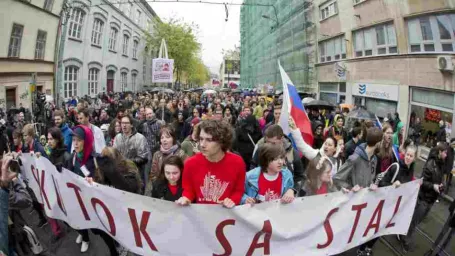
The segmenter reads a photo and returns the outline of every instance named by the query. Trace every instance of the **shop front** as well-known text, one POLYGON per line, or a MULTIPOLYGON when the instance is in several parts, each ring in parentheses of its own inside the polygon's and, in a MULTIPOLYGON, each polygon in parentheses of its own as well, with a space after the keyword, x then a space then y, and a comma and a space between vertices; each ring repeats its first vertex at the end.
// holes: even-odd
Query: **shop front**
POLYGON ((439 130, 445 129, 446 133, 446 141, 455 136, 455 131, 451 128, 454 121, 455 101, 454 93, 445 91, 431 90, 418 87, 410 87, 409 123, 409 127, 413 127, 413 126, 418 118, 421 124, 422 130, 419 140, 419 144, 430 148, 434 146, 436 142, 435 140, 436 134, 439 130), (439 125, 441 119, 444 123, 444 127, 442 128, 439 125))
POLYGON ((362 83, 356 82, 351 85, 351 89, 353 99, 352 102, 355 106, 363 106, 369 111, 377 115, 381 119, 385 117, 389 114, 393 115, 398 109, 399 89, 399 85, 391 85, 368 83, 362 83))
POLYGON ((346 97, 346 83, 344 82, 320 82, 319 85, 319 99, 330 103, 334 105, 345 103, 346 97))

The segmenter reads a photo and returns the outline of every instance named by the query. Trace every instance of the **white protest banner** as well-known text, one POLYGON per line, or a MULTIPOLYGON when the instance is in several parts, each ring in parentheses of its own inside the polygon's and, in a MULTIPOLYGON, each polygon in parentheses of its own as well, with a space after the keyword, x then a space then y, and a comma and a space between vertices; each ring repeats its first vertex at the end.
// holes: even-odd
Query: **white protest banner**
POLYGON ((174 60, 172 59, 156 58, 158 59, 153 59, 152 64, 153 75, 152 76, 152 82, 155 83, 172 83, 173 81, 173 72, 174 60))
POLYGON ((76 229, 87 229, 94 228, 104 230, 119 242, 137 254, 146 255, 280 255, 328 255, 337 254, 359 245, 378 236, 393 234, 405 234, 408 229, 415 206, 419 188, 419 180, 403 184, 398 188, 388 187, 372 191, 364 189, 356 193, 342 194, 341 192, 295 199, 293 203, 286 205, 276 201, 254 205, 237 206, 233 209, 227 209, 219 205, 191 205, 187 207, 180 207, 171 202, 133 194, 97 184, 91 185, 82 178, 64 169, 60 174, 47 159, 24 154, 21 158, 23 163, 22 172, 44 207, 48 216, 63 220, 76 229))

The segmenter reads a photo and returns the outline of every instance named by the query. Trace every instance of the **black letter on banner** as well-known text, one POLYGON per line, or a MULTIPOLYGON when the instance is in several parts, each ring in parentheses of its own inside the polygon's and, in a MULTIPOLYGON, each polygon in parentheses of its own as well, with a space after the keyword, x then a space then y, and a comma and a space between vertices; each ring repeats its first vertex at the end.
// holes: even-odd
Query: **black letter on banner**
POLYGON ((150 215, 150 212, 144 211, 142 214, 141 222, 139 227, 137 220, 136 214, 134 209, 128 208, 128 211, 134 234, 135 238, 136 245, 141 248, 143 247, 141 234, 143 235, 150 248, 154 251, 158 251, 156 247, 152 241, 149 235, 146 230, 146 229, 150 215))

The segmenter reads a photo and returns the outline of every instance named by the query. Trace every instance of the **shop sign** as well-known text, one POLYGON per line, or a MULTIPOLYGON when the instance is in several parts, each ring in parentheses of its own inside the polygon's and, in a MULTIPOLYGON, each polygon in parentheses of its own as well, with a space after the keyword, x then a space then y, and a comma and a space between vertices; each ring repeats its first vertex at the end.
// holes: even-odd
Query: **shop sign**
POLYGON ((369 84, 371 83, 354 83, 352 86, 352 94, 355 96, 367 97, 372 98, 382 99, 394 101, 398 101, 398 86, 396 85, 371 84, 369 84))

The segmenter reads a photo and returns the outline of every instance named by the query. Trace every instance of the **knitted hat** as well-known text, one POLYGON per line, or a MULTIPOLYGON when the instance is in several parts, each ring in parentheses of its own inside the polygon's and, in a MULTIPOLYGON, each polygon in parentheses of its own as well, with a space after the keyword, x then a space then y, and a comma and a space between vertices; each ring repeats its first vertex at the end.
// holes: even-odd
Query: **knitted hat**
POLYGON ((196 117, 197 118, 193 118, 191 122, 191 126, 194 126, 200 122, 200 119, 196 117))

